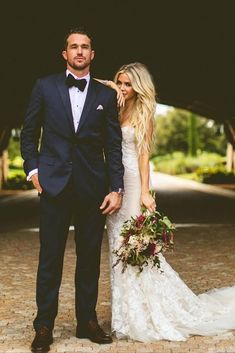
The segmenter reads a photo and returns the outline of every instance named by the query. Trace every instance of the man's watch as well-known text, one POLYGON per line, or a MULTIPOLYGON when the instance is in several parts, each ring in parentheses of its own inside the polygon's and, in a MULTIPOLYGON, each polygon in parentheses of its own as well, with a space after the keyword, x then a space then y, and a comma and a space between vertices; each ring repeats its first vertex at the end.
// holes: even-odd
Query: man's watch
POLYGON ((122 188, 120 188, 116 190, 111 191, 117 193, 119 195, 123 196, 124 194, 124 189, 122 188))

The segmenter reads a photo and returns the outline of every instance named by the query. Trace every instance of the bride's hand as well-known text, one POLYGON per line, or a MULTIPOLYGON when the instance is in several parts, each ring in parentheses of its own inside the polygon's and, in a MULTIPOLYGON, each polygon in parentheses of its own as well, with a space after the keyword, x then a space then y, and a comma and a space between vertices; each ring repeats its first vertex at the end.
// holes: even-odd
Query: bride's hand
POLYGON ((156 209, 156 204, 155 200, 149 192, 145 192, 141 194, 141 205, 145 207, 151 212, 155 211, 156 209))
POLYGON ((94 79, 109 87, 113 89, 117 92, 117 99, 118 107, 124 107, 125 103, 125 100, 121 90, 120 89, 115 82, 114 82, 110 80, 104 80, 96 78, 94 79))
POLYGON ((125 100, 121 90, 120 89, 116 83, 112 81, 108 81, 107 85, 113 89, 117 92, 117 98, 118 106, 120 107, 124 107, 125 105, 125 100))

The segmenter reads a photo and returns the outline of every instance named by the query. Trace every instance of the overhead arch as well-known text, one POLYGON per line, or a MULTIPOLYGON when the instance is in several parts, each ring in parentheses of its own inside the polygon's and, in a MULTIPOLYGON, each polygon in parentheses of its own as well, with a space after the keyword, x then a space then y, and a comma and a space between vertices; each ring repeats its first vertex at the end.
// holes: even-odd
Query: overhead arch
POLYGON ((159 102, 191 110, 197 113, 218 121, 228 126, 229 135, 232 143, 235 126, 235 92, 234 88, 235 76, 235 24, 233 16, 232 1, 226 0, 222 2, 206 1, 168 1, 148 0, 144 2, 139 0, 73 1, 60 3, 55 1, 39 2, 27 0, 6 5, 2 15, 4 19, 1 23, 1 86, 0 131, 21 126, 25 109, 33 83, 37 77, 64 70, 64 63, 61 56, 63 37, 65 30, 78 25, 84 25, 94 32, 96 55, 92 68, 93 76, 111 79, 116 71, 122 64, 138 60, 146 64, 153 76, 157 89, 159 102))

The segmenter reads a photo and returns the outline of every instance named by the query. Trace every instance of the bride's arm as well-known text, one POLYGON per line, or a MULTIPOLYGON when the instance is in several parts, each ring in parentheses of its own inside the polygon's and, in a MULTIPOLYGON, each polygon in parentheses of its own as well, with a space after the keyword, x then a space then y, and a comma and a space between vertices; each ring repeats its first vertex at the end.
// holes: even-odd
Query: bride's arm
POLYGON ((146 207, 150 212, 154 211, 156 207, 156 204, 154 199, 150 193, 149 186, 150 169, 149 160, 149 153, 147 152, 143 152, 139 157, 139 167, 141 182, 141 205, 146 207))
POLYGON ((117 96, 118 106, 120 107, 124 107, 125 103, 125 100, 121 91, 115 82, 114 82, 110 80, 104 80, 95 78, 95 80, 96 80, 109 87, 113 89, 117 92, 117 96))
MULTIPOLYGON (((149 151, 144 150, 140 153, 138 161, 140 174, 141 182, 141 205, 145 206, 150 212, 154 211, 156 208, 156 204, 155 200, 151 194, 149 189, 150 183, 150 174, 149 151)), ((153 128, 154 128, 152 124, 149 125, 148 132, 151 136, 152 134, 153 128)))

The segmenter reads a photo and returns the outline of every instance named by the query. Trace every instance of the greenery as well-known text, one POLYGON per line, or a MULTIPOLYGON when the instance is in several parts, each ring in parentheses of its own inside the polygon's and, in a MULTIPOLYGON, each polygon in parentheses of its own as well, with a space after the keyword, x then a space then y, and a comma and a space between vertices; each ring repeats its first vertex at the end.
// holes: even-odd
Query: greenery
POLYGON ((14 157, 11 161, 9 158, 9 166, 10 170, 13 169, 13 170, 16 169, 23 171, 23 160, 21 156, 18 156, 14 157))
POLYGON ((20 154, 20 143, 19 139, 20 131, 19 129, 12 131, 12 135, 9 142, 8 149, 9 169, 9 173, 7 181, 4 185, 4 189, 11 189, 15 190, 20 189, 25 190, 29 189, 33 189, 33 187, 32 183, 27 181, 26 178, 25 174, 23 170, 23 160, 20 154))
POLYGON ((4 185, 5 190, 6 189, 17 190, 19 189, 24 190, 33 189, 33 187, 32 183, 27 181, 25 175, 24 171, 22 169, 18 169, 14 168, 16 169, 10 169, 9 171, 9 175, 7 181, 4 185))
POLYGON ((196 156, 197 154, 198 147, 198 143, 197 124, 197 118, 195 114, 191 113, 188 118, 188 153, 192 156, 196 156))
POLYGON ((235 183, 235 174, 232 172, 228 172, 224 166, 215 166, 213 167, 202 167, 197 169, 196 173, 199 180, 204 183, 215 184, 224 184, 228 183, 232 184, 235 183))
POLYGON ((152 153, 153 156, 166 155, 178 151, 182 152, 185 154, 196 154, 201 151, 213 152, 224 156, 226 153, 227 141, 221 125, 213 121, 203 117, 195 115, 188 111, 174 108, 174 109, 169 110, 167 114, 163 116, 160 115, 156 117, 156 127, 155 131, 156 137, 156 141, 152 153))
MULTIPOLYGON (((12 133, 8 146, 8 154, 10 162, 14 160, 17 157, 21 158, 20 155, 21 155, 20 150, 20 129, 14 129, 13 128, 12 133)), ((22 159, 21 160, 22 162, 22 159)))
POLYGON ((235 184, 235 173, 226 171, 225 162, 225 157, 219 155, 219 154, 207 152, 199 153, 196 157, 188 156, 181 152, 176 152, 163 156, 157 156, 152 159, 154 166, 155 171, 156 171, 173 175, 177 175, 184 178, 194 180, 200 182, 212 184, 235 184))
POLYGON ((189 173, 195 173, 198 168, 204 167, 208 167, 223 166, 225 162, 225 157, 215 153, 205 152, 201 152, 195 157, 190 156, 186 155, 182 152, 172 152, 174 153, 169 153, 163 156, 156 156, 151 159, 153 163, 156 171, 157 171, 173 175, 179 175, 189 173))
POLYGON ((206 183, 235 183, 234 177, 234 173, 228 173, 225 168, 226 158, 226 152, 227 142, 226 137, 220 124, 185 110, 175 108, 168 111, 166 115, 156 117, 156 142, 152 154, 152 161, 156 171, 178 176, 206 183))

